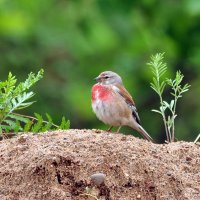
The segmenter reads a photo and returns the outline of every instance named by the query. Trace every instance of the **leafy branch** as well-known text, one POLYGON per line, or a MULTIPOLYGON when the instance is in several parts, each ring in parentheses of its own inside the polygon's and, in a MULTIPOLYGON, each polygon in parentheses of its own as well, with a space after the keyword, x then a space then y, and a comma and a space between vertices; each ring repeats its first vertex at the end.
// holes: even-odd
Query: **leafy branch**
POLYGON ((150 84, 152 89, 158 94, 160 102, 160 105, 159 110, 153 109, 152 111, 159 113, 162 116, 165 128, 166 135, 167 139, 167 142, 172 142, 174 141, 175 129, 175 119, 177 116, 176 111, 177 103, 178 99, 182 97, 182 94, 188 91, 190 86, 189 84, 186 84, 182 86, 182 83, 184 76, 180 71, 176 71, 176 75, 174 80, 170 79, 163 79, 163 77, 167 70, 166 63, 163 63, 163 58, 164 53, 159 53, 151 57, 151 61, 147 64, 149 65, 154 76, 153 75, 153 80, 150 84), (170 102, 164 101, 162 96, 165 89, 166 85, 170 86, 171 90, 173 91, 169 94, 171 94, 173 98, 170 102), (170 115, 166 116, 166 112, 168 110, 170 111, 170 115))
POLYGON ((4 133, 13 132, 17 133, 18 131, 25 132, 31 131, 32 132, 43 132, 49 130, 68 129, 70 125, 68 120, 63 117, 60 125, 54 124, 52 119, 50 115, 46 114, 46 120, 39 114, 35 112, 34 117, 20 114, 15 112, 22 109, 31 106, 35 101, 30 101, 30 99, 36 94, 30 90, 30 92, 26 91, 42 78, 44 72, 42 68, 36 75, 31 72, 28 77, 24 82, 20 82, 16 87, 17 80, 15 76, 10 72, 6 81, 0 81, 0 136, 4 133))

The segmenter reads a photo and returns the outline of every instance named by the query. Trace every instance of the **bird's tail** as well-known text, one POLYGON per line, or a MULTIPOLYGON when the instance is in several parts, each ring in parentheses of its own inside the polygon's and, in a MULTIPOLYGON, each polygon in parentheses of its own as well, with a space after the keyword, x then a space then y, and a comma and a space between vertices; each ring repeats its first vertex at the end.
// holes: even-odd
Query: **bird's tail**
POLYGON ((138 124, 138 129, 137 129, 139 133, 141 133, 142 136, 149 141, 153 142, 153 140, 150 135, 146 132, 144 128, 138 124))

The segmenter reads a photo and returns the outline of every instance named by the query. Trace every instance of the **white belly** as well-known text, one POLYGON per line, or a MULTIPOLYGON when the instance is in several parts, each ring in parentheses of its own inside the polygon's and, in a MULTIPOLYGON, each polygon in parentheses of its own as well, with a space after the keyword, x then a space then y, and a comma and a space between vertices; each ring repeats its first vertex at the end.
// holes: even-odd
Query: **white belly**
POLYGON ((96 101, 92 103, 92 107, 94 112, 95 112, 98 119, 109 125, 116 126, 128 125, 130 121, 129 115, 128 113, 128 118, 125 114, 125 112, 127 112, 126 108, 128 109, 127 105, 125 104, 121 106, 115 102, 108 102, 97 100, 96 101))

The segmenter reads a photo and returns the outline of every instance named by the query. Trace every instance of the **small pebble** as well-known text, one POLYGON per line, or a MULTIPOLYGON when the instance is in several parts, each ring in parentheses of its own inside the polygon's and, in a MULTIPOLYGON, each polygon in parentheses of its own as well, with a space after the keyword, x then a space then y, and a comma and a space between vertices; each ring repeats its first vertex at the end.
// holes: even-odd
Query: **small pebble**
POLYGON ((103 182, 104 184, 104 182, 106 175, 102 173, 95 173, 97 174, 93 174, 91 177, 91 178, 92 184, 93 182, 96 186, 100 186, 103 182))

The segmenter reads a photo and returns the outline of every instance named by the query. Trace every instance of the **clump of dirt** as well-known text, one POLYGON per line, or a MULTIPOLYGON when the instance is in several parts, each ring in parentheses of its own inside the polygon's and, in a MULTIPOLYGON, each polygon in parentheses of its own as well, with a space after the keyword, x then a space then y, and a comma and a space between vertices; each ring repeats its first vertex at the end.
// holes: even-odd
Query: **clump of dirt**
POLYGON ((178 142, 170 144, 155 144, 130 136, 93 130, 69 130, 67 131, 50 132, 35 135, 31 134, 25 134, 12 139, 2 140, 0 143, 0 199, 3 200, 28 200, 53 200, 94 200, 95 198, 101 200, 130 200, 139 199, 143 200, 176 199, 200 200, 200 152, 199 143, 178 142), (96 185, 91 182, 91 175, 96 173, 102 173, 106 175, 105 180, 101 185, 96 185))

